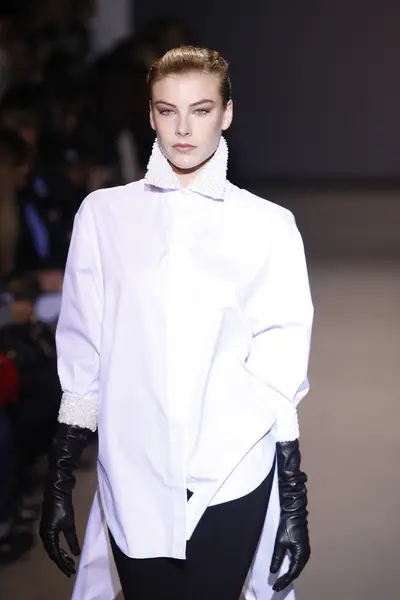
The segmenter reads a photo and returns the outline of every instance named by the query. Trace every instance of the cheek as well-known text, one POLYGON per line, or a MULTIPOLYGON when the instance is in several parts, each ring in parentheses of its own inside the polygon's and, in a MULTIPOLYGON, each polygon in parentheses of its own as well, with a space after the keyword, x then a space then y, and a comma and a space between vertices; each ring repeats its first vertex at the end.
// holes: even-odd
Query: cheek
POLYGON ((222 126, 222 118, 218 115, 211 118, 205 118, 204 120, 200 120, 198 124, 198 130, 203 139, 209 139, 211 144, 216 139, 220 138, 222 126))
POLYGON ((174 121, 172 117, 167 118, 153 113, 153 127, 157 133, 160 137, 167 134, 174 129, 174 121))
POLYGON ((210 119, 211 128, 214 130, 221 132, 221 131, 223 124, 224 118, 224 114, 221 109, 221 111, 217 111, 213 114, 212 115, 210 119))

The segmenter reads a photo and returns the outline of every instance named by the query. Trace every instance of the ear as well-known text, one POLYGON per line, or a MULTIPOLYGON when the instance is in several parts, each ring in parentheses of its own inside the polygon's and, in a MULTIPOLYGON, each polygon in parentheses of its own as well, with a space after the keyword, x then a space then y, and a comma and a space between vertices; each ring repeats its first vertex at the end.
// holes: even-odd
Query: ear
POLYGON ((232 122, 233 116, 233 104, 232 100, 229 100, 225 108, 224 115, 223 114, 222 129, 223 131, 227 130, 230 126, 232 122))
POLYGON ((156 129, 155 124, 153 109, 152 103, 150 100, 149 106, 149 110, 150 124, 153 130, 155 130, 156 129))

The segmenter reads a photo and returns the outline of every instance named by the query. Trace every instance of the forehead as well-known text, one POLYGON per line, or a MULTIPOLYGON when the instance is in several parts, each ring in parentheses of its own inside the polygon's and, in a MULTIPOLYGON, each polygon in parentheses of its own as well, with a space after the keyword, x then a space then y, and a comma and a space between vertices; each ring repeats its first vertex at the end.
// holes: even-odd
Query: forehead
POLYGON ((187 103, 193 103, 205 98, 213 100, 217 102, 220 97, 220 92, 219 81, 215 75, 207 73, 189 72, 190 73, 169 75, 161 79, 154 84, 152 90, 152 97, 153 101, 158 101, 163 100, 172 104, 187 103))

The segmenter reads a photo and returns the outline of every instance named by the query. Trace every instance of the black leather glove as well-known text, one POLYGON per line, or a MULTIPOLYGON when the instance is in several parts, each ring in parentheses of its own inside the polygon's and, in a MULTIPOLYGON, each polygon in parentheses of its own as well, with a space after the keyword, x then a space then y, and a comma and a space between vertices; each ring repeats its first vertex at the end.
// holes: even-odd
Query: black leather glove
POLYGON ((50 558, 54 561, 63 573, 69 577, 76 573, 74 561, 59 545, 59 534, 63 533, 72 554, 77 557, 80 553, 80 549, 76 533, 74 511, 72 501, 72 492, 75 485, 75 479, 73 472, 77 465, 82 453, 88 442, 91 435, 90 430, 61 423, 55 436, 48 458, 49 466, 44 488, 44 499, 39 532, 45 549, 50 558))
POLYGON ((290 565, 287 573, 278 578, 273 587, 273 591, 282 591, 298 577, 310 558, 310 548, 307 518, 307 492, 306 485, 307 477, 305 473, 300 470, 301 455, 299 449, 299 441, 277 443, 277 455, 279 490, 281 509, 281 513, 270 570, 275 575, 281 567, 286 554, 289 553, 290 559, 290 565))

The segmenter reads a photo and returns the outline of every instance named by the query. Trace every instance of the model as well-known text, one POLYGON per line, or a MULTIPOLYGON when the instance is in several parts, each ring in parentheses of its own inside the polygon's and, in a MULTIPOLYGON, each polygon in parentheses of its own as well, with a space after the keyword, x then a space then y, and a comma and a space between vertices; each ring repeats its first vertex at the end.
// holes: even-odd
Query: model
POLYGON ((95 191, 85 199, 76 217, 65 274, 61 312, 57 329, 58 369, 63 392, 58 431, 50 454, 40 534, 49 556, 68 577, 76 573, 73 559, 58 545, 63 532, 73 556, 81 554, 75 530, 72 494, 75 482, 73 472, 92 432, 98 430, 98 488, 90 515, 73 598, 77 600, 114 600, 121 586, 126 600, 238 600, 242 589, 247 599, 268 600, 277 591, 289 599, 292 583, 307 563, 310 553, 307 519, 306 474, 300 469, 297 406, 308 390, 307 372, 313 313, 303 244, 292 213, 231 184, 226 177, 228 150, 222 134, 232 122, 233 107, 227 62, 216 51, 186 46, 171 50, 154 63, 149 73, 150 118, 156 139, 145 179, 125 186, 95 191))

